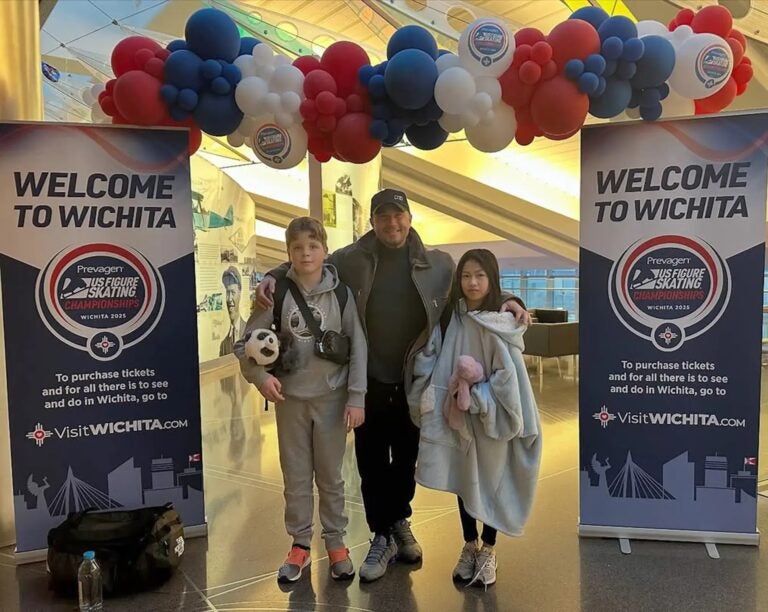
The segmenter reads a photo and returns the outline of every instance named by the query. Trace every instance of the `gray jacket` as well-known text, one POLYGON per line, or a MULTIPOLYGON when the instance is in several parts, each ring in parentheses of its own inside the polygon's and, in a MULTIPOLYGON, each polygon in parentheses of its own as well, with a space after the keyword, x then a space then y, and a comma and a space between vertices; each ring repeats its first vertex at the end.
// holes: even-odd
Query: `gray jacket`
MULTIPOLYGON (((364 407, 367 388, 367 348, 364 333, 354 306, 354 300, 351 292, 342 317, 334 290, 339 282, 336 268, 325 264, 321 283, 310 292, 306 292, 299 286, 310 309, 319 316, 321 329, 342 332, 350 338, 351 346, 350 364, 343 366, 317 357, 314 352, 315 340, 290 292, 286 292, 281 313, 281 329, 293 334, 298 351, 298 365, 294 371, 281 377, 283 395, 303 399, 313 399, 327 394, 340 388, 347 388, 349 394, 347 404, 356 407, 364 407)), ((244 378, 259 388, 270 375, 263 366, 258 365, 247 357, 244 352, 245 341, 242 339, 235 344, 235 355, 239 358, 244 378)), ((274 317, 272 308, 265 310, 257 308, 246 323, 246 333, 259 328, 269 329, 274 317)), ((295 280, 293 270, 289 268, 287 276, 295 280)))

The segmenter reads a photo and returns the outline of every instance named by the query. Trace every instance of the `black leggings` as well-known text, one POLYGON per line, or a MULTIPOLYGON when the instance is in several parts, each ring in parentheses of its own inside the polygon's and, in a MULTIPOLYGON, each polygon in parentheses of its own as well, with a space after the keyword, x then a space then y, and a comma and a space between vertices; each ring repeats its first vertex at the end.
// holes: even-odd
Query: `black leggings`
MULTIPOLYGON (((476 519, 470 516, 465 509, 462 499, 458 496, 459 511, 463 532, 465 542, 477 541, 478 533, 476 519)), ((496 543, 497 530, 487 525, 483 525, 483 529, 481 538, 483 543, 493 547, 496 543)))

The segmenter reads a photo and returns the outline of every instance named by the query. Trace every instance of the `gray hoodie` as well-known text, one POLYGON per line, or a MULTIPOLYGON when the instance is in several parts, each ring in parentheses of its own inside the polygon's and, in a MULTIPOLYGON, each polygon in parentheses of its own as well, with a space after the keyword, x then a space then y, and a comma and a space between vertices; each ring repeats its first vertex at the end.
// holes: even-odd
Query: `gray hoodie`
MULTIPOLYGON (((367 346, 352 293, 348 288, 348 300, 342 317, 334 290, 339 284, 337 272, 333 266, 325 264, 321 281, 314 289, 306 293, 297 280, 292 267, 287 276, 296 282, 308 305, 320 324, 321 329, 341 332, 350 338, 351 352, 349 364, 343 366, 316 356, 314 352, 315 338, 307 325, 290 291, 286 292, 281 313, 281 329, 293 334, 298 353, 298 365, 294 371, 280 378, 283 395, 301 399, 311 399, 319 397, 341 388, 348 389, 347 405, 364 408, 367 385, 367 346)), ((244 354, 244 339, 236 342, 234 352, 240 361, 242 373, 246 380, 260 387, 270 375, 263 366, 259 366, 244 354)), ((269 329, 273 321, 273 308, 265 310, 257 308, 247 322, 245 333, 261 328, 269 329)))

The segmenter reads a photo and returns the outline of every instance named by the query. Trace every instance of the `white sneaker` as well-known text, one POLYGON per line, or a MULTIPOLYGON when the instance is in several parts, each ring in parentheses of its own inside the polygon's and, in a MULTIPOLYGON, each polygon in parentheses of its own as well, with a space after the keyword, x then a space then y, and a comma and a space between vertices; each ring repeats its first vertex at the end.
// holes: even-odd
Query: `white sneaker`
POLYGON ((459 559, 453 571, 452 577, 455 582, 467 582, 471 580, 475 574, 475 566, 477 549, 477 545, 476 541, 466 542, 462 550, 459 559))
POLYGON ((482 548, 477 552, 475 560, 475 574, 469 584, 473 584, 477 583, 486 587, 493 585, 496 581, 497 561, 495 550, 493 547, 483 544, 482 548))

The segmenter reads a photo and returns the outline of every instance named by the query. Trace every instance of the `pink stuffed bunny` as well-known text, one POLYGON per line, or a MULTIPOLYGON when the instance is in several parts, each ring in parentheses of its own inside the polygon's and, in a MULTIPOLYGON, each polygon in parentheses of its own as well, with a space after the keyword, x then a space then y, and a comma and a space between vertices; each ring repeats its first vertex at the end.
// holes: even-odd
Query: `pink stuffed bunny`
POLYGON ((444 406, 444 414, 449 426, 455 430, 461 430, 463 426, 463 417, 461 413, 468 411, 470 403, 470 389, 473 384, 483 381, 485 377, 482 365, 471 356, 461 355, 458 359, 455 369, 449 380, 448 387, 449 391, 444 406))

